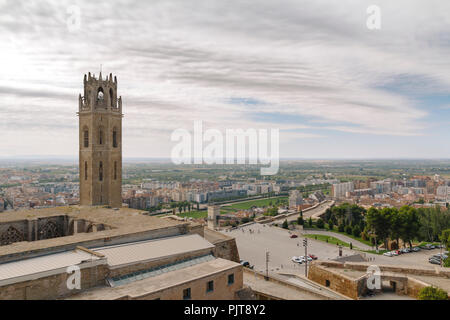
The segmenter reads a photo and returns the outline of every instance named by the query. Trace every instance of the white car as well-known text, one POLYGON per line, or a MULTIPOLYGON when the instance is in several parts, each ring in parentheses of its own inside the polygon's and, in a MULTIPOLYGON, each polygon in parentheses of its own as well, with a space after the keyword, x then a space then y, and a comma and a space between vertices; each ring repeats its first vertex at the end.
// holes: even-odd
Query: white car
POLYGON ((292 261, 300 264, 302 263, 302 259, 300 259, 300 257, 293 256, 292 259, 292 261))
POLYGON ((391 252, 386 252, 382 255, 390 257, 394 256, 395 255, 391 252))
MULTIPOLYGON (((299 258, 303 261, 301 262, 305 262, 305 256, 301 256, 299 258)), ((308 256, 307 259, 308 261, 312 261, 313 259, 312 258, 308 256)))

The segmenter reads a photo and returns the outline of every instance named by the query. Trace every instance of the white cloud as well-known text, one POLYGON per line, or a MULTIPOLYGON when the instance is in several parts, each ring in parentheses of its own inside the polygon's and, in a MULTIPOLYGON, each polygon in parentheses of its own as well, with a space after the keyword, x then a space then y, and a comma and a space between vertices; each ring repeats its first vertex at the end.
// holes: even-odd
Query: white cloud
POLYGON ((20 145, 0 140, 0 146, 5 154, 24 154, 25 148, 41 153, 52 153, 55 148, 65 154, 77 155, 77 96, 81 91, 83 73, 90 71, 97 74, 101 63, 105 74, 112 72, 119 78, 119 92, 124 98, 124 156, 167 156, 171 130, 180 127, 192 127, 193 121, 201 119, 218 128, 278 127, 303 130, 286 138, 290 145, 303 139, 323 138, 329 133, 317 133, 322 128, 345 133, 402 136, 420 136, 428 125, 426 118, 431 111, 417 105, 413 95, 421 92, 427 94, 447 92, 450 84, 450 38, 448 34, 450 3, 439 1, 378 1, 382 12, 382 27, 378 32, 366 29, 366 8, 372 1, 257 1, 171 1, 138 1, 74 1, 81 9, 80 31, 67 32, 67 5, 59 1, 2 1, 0 13, 0 100, 0 130, 10 138, 22 132, 20 145), (297 127, 275 121, 271 123, 257 121, 251 116, 258 112, 302 119, 297 127), (265 103, 255 105, 229 104, 229 98, 251 98, 265 103), (67 138, 45 143, 47 137, 34 134, 37 130, 53 132, 67 138))

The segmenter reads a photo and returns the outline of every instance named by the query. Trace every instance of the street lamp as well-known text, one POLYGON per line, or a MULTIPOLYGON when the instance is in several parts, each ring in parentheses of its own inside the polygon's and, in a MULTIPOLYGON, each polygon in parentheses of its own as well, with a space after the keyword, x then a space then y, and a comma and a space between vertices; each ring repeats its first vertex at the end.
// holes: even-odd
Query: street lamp
POLYGON ((307 277, 307 270, 308 262, 307 249, 308 241, 307 243, 307 239, 306 237, 303 241, 303 245, 305 248, 305 277, 307 277))

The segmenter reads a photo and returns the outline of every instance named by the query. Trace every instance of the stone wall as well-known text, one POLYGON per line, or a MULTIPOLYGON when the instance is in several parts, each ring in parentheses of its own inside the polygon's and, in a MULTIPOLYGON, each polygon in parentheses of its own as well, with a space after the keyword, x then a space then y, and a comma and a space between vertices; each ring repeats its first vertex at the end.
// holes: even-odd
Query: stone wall
POLYGON ((164 289, 148 294, 144 294, 140 296, 125 296, 118 299, 123 300, 153 300, 157 299, 164 300, 183 300, 183 290, 187 288, 191 288, 191 300, 233 300, 237 299, 237 294, 243 287, 243 275, 242 266, 236 266, 234 268, 201 278, 164 289), (206 292, 206 285, 210 280, 214 281, 214 292, 206 292), (234 283, 228 286, 228 275, 234 273, 234 283))
POLYGON ((108 272, 108 269, 106 265, 98 265, 87 268, 81 268, 81 290, 69 290, 67 287, 67 280, 70 275, 65 272, 37 279, 18 283, 0 287, 0 300, 53 300, 76 294, 84 290, 97 286, 105 284, 105 278, 108 272))
POLYGON ((204 249, 202 250, 194 251, 162 259, 161 259, 138 263, 113 269, 110 270, 109 277, 114 277, 126 275, 138 271, 150 269, 169 264, 177 262, 184 260, 202 256, 209 254, 213 254, 214 250, 208 249, 204 249))
POLYGON ((319 264, 313 263, 310 267, 308 274, 309 279, 329 288, 332 290, 342 294, 353 299, 358 299, 358 294, 361 289, 361 284, 362 279, 354 279, 350 278, 327 269, 319 264))
POLYGON ((216 257, 240 263, 240 259, 235 239, 234 238, 230 238, 230 239, 215 243, 215 247, 214 254, 216 257))

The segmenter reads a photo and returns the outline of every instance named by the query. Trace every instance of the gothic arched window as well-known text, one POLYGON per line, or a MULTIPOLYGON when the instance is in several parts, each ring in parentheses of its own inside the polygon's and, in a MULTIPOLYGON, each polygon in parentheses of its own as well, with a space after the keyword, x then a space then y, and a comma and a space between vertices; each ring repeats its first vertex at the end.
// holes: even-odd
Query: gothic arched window
POLYGON ((89 147, 89 130, 86 128, 84 128, 83 135, 84 142, 84 146, 85 148, 89 147))
POLYGON ((1 245, 6 245, 17 242, 24 241, 23 235, 15 228, 11 226, 1 235, 0 242, 1 245))
POLYGON ((100 160, 99 167, 99 181, 103 181, 103 165, 101 161, 100 160))
POLYGON ((117 143, 117 130, 115 127, 113 130, 113 147, 116 148, 117 148, 118 144, 117 143))
POLYGON ((99 144, 102 145, 103 145, 104 141, 104 134, 103 129, 101 126, 99 129, 99 144))
POLYGON ((104 93, 102 88, 100 87, 97 92, 97 102, 103 102, 104 98, 104 93))
POLYGON ((109 92, 110 94, 110 103, 112 109, 114 106, 114 98, 113 91, 111 88, 109 92))
POLYGON ((59 230, 58 231, 58 227, 55 222, 49 221, 39 230, 39 239, 41 240, 54 238, 62 236, 59 230))

